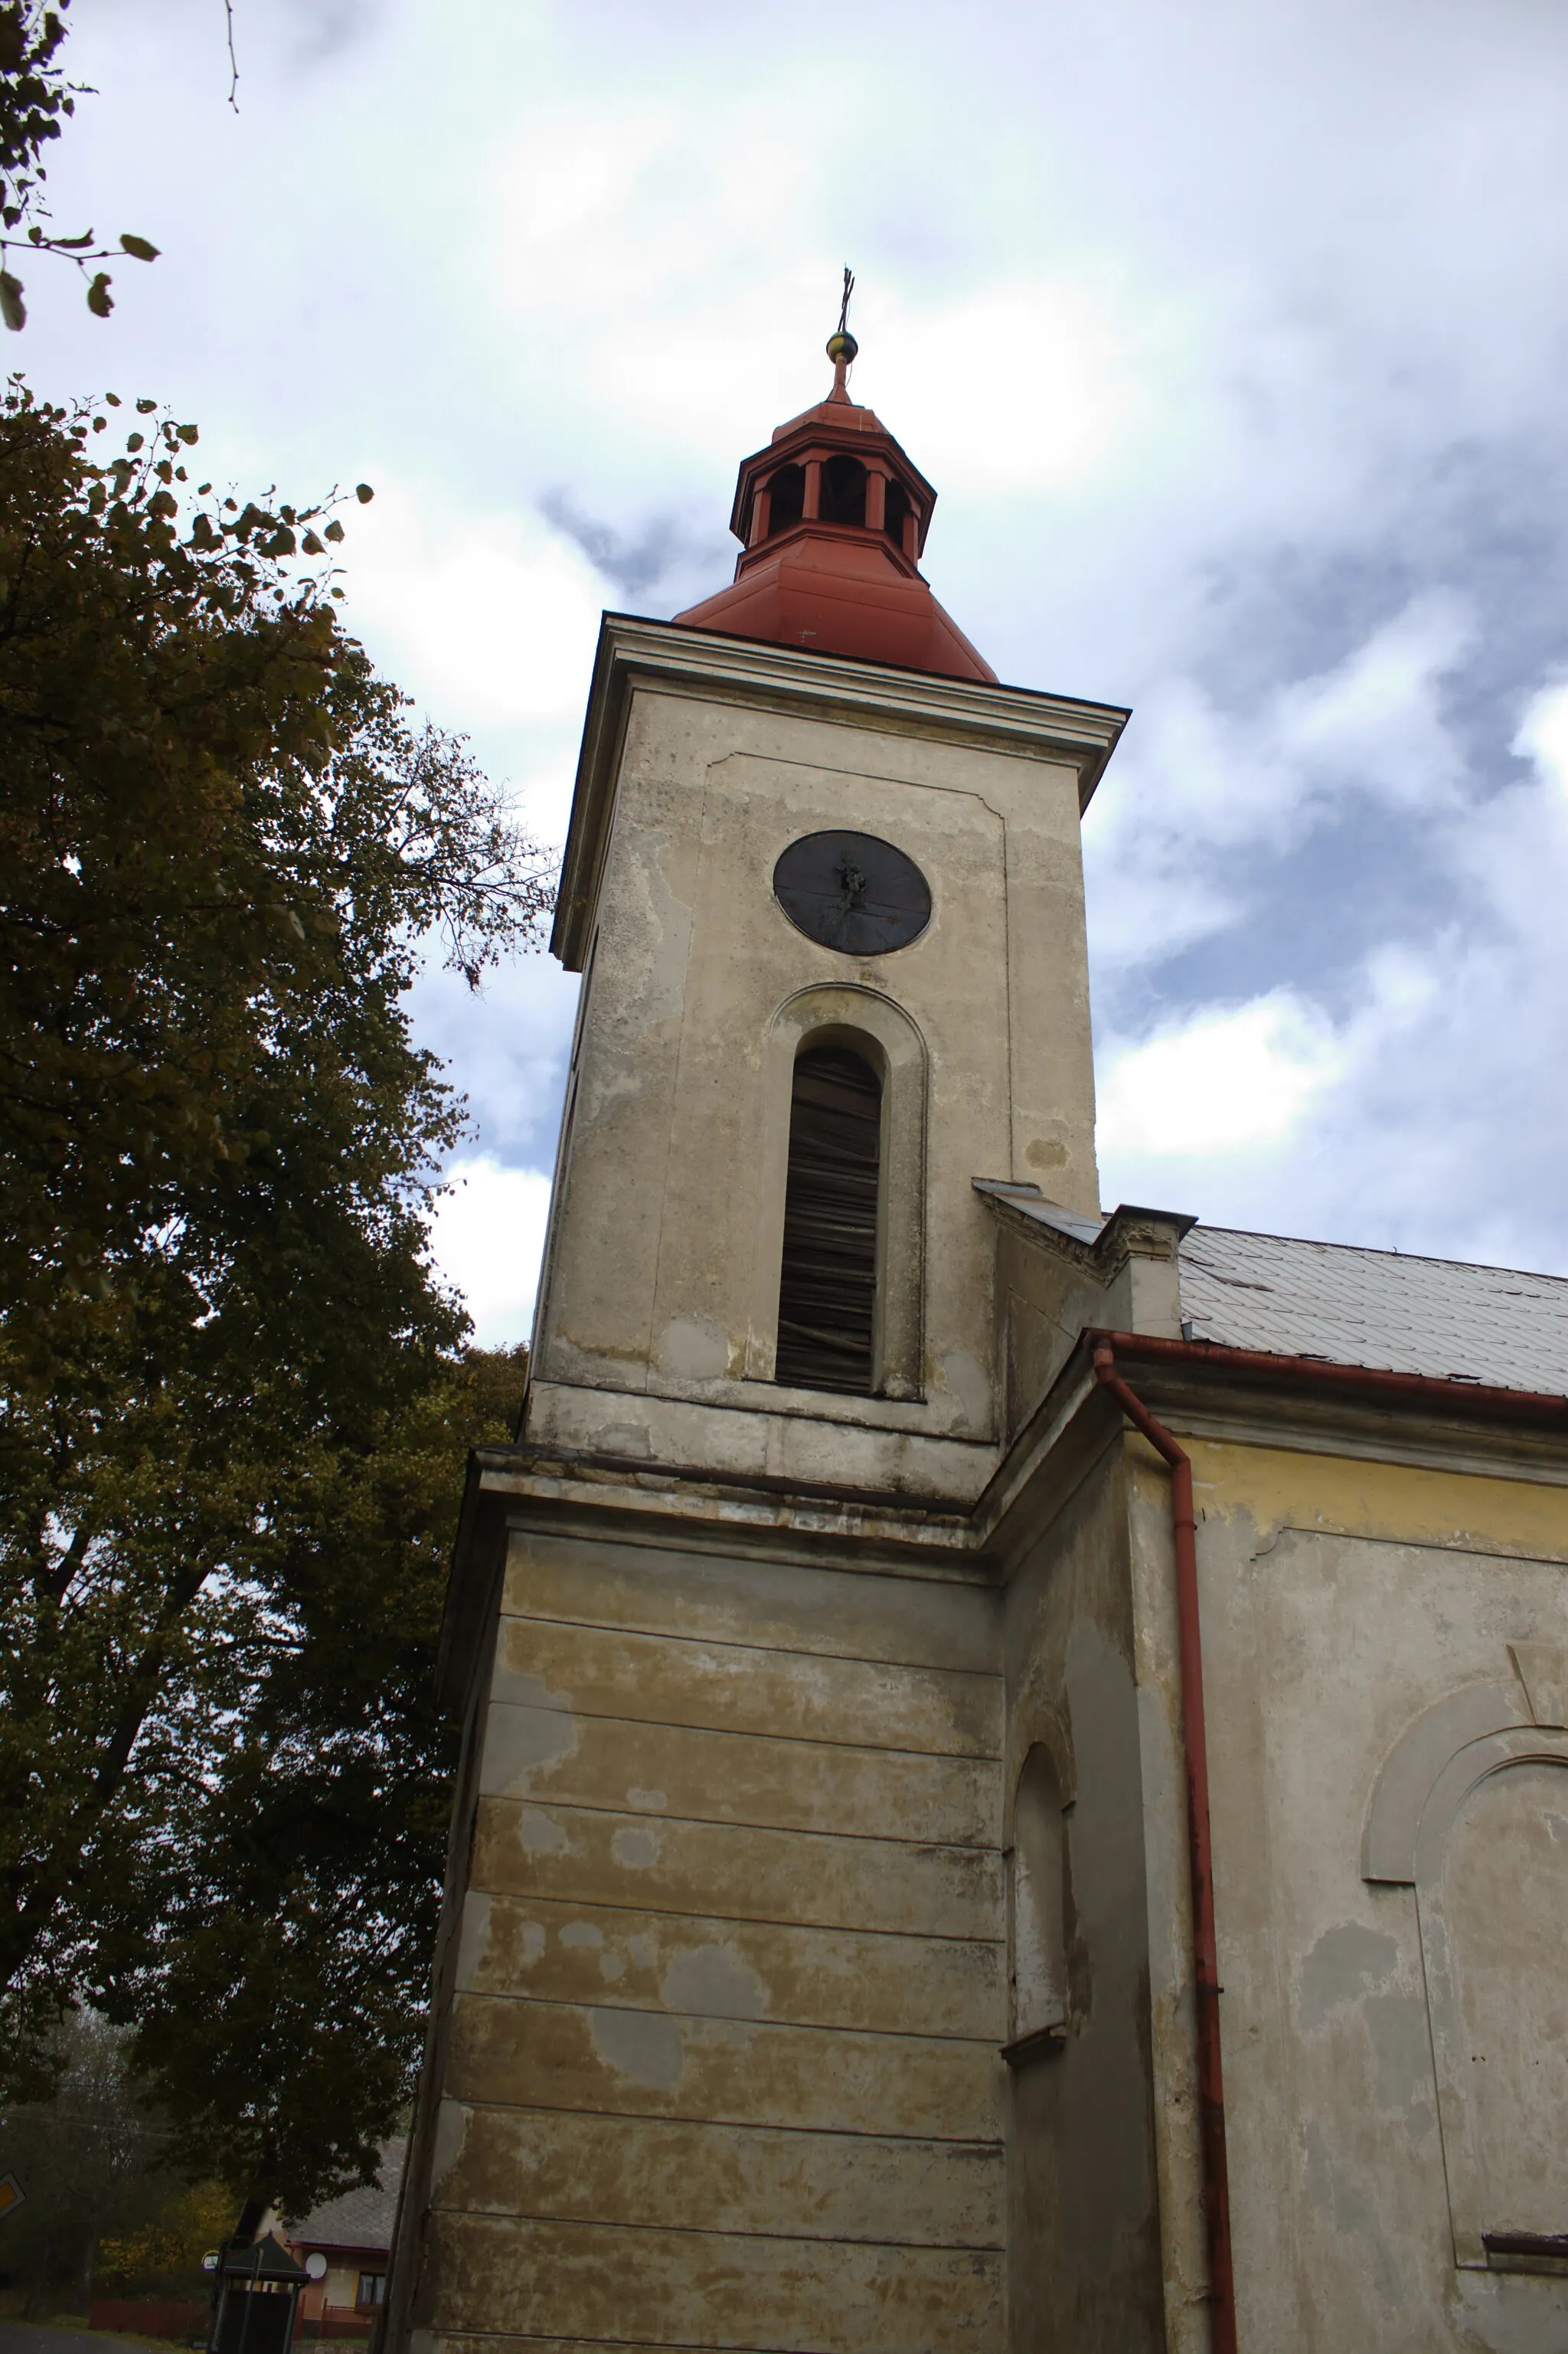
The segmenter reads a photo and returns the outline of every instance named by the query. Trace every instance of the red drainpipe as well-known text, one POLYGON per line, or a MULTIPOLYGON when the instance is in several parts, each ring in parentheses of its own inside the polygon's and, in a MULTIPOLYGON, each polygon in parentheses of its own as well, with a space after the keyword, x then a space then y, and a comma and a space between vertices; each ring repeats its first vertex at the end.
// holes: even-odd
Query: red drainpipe
POLYGON ((1203 2207, 1208 2256, 1213 2354, 1236 2354, 1237 2342, 1231 2236, 1207 1756, 1192 1464, 1189 1457, 1120 1376, 1108 1337, 1096 1335, 1093 1354, 1095 1375, 1129 1420, 1170 1466, 1192 1909, 1203 2207))

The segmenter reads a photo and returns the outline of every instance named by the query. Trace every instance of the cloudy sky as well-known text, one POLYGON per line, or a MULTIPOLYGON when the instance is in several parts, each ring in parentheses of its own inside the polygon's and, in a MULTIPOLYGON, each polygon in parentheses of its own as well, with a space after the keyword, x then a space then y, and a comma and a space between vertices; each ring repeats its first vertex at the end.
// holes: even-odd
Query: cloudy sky
MULTIPOLYGON (((516 791, 542 839, 561 839, 599 608, 670 613, 729 577, 726 525, 736 460, 822 390, 841 265, 857 269, 855 394, 877 408, 942 494, 926 563, 936 591, 1006 680, 1136 706, 1086 824, 1104 1193, 1240 1225, 1568 1272, 1568 1103, 1561 1077, 1568 972, 1568 11, 1558 0, 1139 0, 746 5, 721 0, 234 0, 239 112, 228 110, 222 0, 74 0, 74 69, 95 86, 50 173, 58 225, 145 234, 164 258, 118 270, 114 319, 94 323, 60 272, 31 270, 32 323, 5 355, 48 390, 156 395, 201 424, 212 470, 297 496, 367 477, 378 496, 351 525, 348 610, 376 659, 516 791)), ((475 1003, 460 981, 422 982, 418 1019, 469 1094, 476 1124, 438 1239, 487 1340, 526 1333, 575 986, 541 956, 518 961, 475 1003)))

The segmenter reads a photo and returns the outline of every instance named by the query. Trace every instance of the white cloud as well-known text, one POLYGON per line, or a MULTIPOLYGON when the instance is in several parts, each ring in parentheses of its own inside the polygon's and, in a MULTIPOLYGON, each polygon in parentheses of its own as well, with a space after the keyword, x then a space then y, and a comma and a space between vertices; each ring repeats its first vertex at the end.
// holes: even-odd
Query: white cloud
POLYGON ((506 1168, 491 1154, 456 1162, 449 1172, 448 1189, 438 1201, 431 1221, 432 1247, 439 1269, 461 1295, 474 1321, 476 1341, 485 1346, 510 1345, 529 1338, 551 1189, 549 1177, 537 1171, 506 1168))
POLYGON ((1516 755, 1530 758, 1558 792, 1568 800, 1568 684, 1545 686, 1531 698, 1511 747, 1516 755))
POLYGON ((857 370, 856 390, 868 403, 883 398, 899 434, 939 481, 950 508, 955 498, 1050 492, 1082 499, 1103 486, 1113 464, 1125 467, 1137 444, 1159 421, 1150 387, 1159 369, 1149 363, 1161 325, 1158 306, 1140 302, 1144 290, 1107 273, 1065 270, 1013 278, 944 303, 873 291, 863 306, 869 358, 857 370), (987 397, 977 401, 977 379, 984 379, 987 397))
POLYGON ((428 969, 416 979, 409 1007, 418 1039, 443 1058, 461 1081, 474 1129, 471 1151, 494 1155, 508 1166, 548 1166, 553 1151, 580 984, 543 951, 522 954, 486 975, 477 993, 460 973, 428 969))
MULTIPOLYGON (((535 798, 541 830, 559 830, 604 588, 535 511, 549 486, 635 540, 655 516, 721 539, 736 460, 823 390, 840 264, 857 265, 858 390, 942 493, 931 564, 936 590, 1007 677, 1137 706, 1086 827, 1101 1019, 1123 1030, 1105 1066, 1107 1186, 1258 1224, 1568 1261, 1568 1112, 1556 1075, 1568 1013, 1561 932, 1568 869, 1568 505, 1561 475, 1561 352, 1568 323, 1568 13, 1534 0, 1203 0, 1044 11, 973 0, 961 43, 934 0, 800 1, 786 49, 768 14, 699 0, 655 12, 630 0, 450 0, 433 41, 427 10, 388 0, 340 57, 302 58, 297 8, 247 11, 238 117, 206 0, 77 0, 70 69, 96 88, 49 162, 57 220, 139 229, 165 249, 153 270, 120 270, 107 324, 33 264, 19 357, 48 390, 164 391, 202 424, 204 465, 301 496, 335 478, 377 484, 345 547, 352 613, 380 663, 535 798), (1132 991, 1175 951, 1162 1030, 1144 1035, 1132 991), (1525 714, 1510 768, 1500 709, 1525 714)), ((482 1128, 469 1209, 548 1150, 568 1000, 522 967, 476 1012, 437 982, 414 1011, 473 1097, 482 1128)))
POLYGON ((1253 712, 1226 710, 1190 676, 1164 680, 1150 691, 1096 798, 1085 835, 1096 955, 1107 969, 1153 963, 1233 923, 1247 907, 1246 851, 1281 854, 1357 798, 1370 806, 1421 807, 1430 818, 1454 801, 1465 769, 1444 704, 1445 684, 1475 634, 1467 602, 1450 591, 1430 591, 1406 603, 1331 669, 1273 691, 1253 712))
POLYGON ((1277 696, 1266 724, 1271 763, 1283 775, 1296 774, 1298 793, 1308 781, 1351 783, 1374 799, 1436 805, 1457 782, 1460 765, 1441 705, 1442 685, 1476 639, 1476 622, 1465 599, 1451 592, 1435 590, 1419 596, 1383 624, 1335 670, 1288 687, 1277 696))
MULTIPOLYGON (((1275 991, 1234 1008, 1203 1009, 1139 1042, 1112 1042, 1101 1059, 1101 1197, 1150 1202, 1199 1214, 1204 1221, 1548 1269, 1568 1264, 1559 1204, 1568 1111, 1552 1080, 1568 1017, 1568 971, 1534 905, 1521 927, 1499 900, 1489 938, 1467 939, 1452 929, 1424 949, 1382 949, 1354 976, 1348 1010, 1337 1017, 1298 992, 1275 991)), ((1568 822, 1558 843, 1545 841, 1545 894, 1568 890, 1568 822)))
POLYGON ((450 725, 577 719, 586 695, 603 597, 598 577, 574 548, 542 525, 514 515, 472 516, 455 513, 437 490, 397 482, 377 484, 374 504, 356 514, 347 612, 351 624, 373 640, 380 660, 450 725))
POLYGON ((1293 1133, 1321 1091, 1344 1071, 1344 1046, 1319 1009, 1283 989, 1231 1011, 1213 1010, 1108 1055, 1098 1096, 1099 1152, 1111 1164, 1123 1158, 1198 1160, 1282 1143, 1293 1133))

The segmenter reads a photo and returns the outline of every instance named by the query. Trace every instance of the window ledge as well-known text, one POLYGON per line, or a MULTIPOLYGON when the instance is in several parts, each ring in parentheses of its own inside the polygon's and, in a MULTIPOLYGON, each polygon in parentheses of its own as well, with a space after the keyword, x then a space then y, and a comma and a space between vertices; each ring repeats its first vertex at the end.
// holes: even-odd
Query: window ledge
POLYGON ((1568 2274, 1568 2234, 1540 2234, 1521 2232, 1489 2232, 1481 2235, 1489 2270, 1540 2273, 1560 2276, 1568 2274))
POLYGON ((1016 2071, 1050 2053, 1059 2052, 1065 2048, 1066 2038, 1065 2020, 1047 2024, 1018 2038, 1001 2047, 1001 2055, 1010 2069, 1016 2071))

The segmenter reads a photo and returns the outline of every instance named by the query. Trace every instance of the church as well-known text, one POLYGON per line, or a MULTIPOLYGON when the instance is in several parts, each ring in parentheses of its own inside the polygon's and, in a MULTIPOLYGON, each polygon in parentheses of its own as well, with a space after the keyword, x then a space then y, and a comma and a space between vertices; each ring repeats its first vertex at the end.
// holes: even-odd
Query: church
POLYGON ((514 1442, 475 1459, 450 1585, 441 1672, 466 1728, 429 2033, 387 2309, 387 2354, 587 2354, 589 2349, 800 2354, 1561 2354, 1568 2333, 1568 1281, 1207 1226, 1185 1214, 1099 1202, 1079 825, 1128 716, 1121 708, 1004 684, 934 598, 920 568, 937 493, 846 380, 855 342, 841 325, 831 390, 739 467, 735 581, 671 622, 604 616, 551 945, 581 984, 527 1394, 514 1442))

